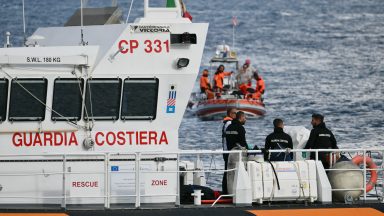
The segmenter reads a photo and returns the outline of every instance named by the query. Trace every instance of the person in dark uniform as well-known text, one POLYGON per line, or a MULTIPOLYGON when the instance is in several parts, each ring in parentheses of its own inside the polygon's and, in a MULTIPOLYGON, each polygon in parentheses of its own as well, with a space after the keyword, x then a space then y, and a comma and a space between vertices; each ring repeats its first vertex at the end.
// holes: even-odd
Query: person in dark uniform
POLYGON ((237 146, 247 149, 249 149, 248 145, 247 144, 245 134, 246 132, 244 127, 242 126, 244 125, 246 121, 246 117, 244 112, 240 111, 236 112, 236 117, 232 122, 227 128, 226 131, 226 135, 227 149, 230 150, 237 146))
MULTIPOLYGON (((313 128, 310 133, 310 136, 305 147, 305 149, 338 149, 336 140, 333 134, 326 126, 324 122, 324 116, 320 114, 313 114, 311 123, 313 127, 313 128)), ((328 156, 329 158, 329 153, 325 152, 319 152, 318 158, 319 156, 319 158, 322 162, 325 169, 329 168, 330 166, 328 156)), ((310 158, 312 159, 316 159, 316 155, 314 152, 310 154, 310 158)))
MULTIPOLYGON (((232 122, 227 128, 225 132, 226 132, 226 137, 225 135, 227 147, 228 150, 231 150, 236 147, 239 147, 243 149, 250 150, 246 141, 246 137, 245 136, 246 132, 244 127, 242 126, 244 125, 246 121, 246 117, 244 112, 240 111, 239 110, 236 114, 236 118, 232 120, 232 122)), ((257 146, 255 145, 254 149, 258 150, 257 146)))
MULTIPOLYGON (((265 148, 266 150, 275 149, 292 149, 293 147, 292 138, 288 134, 283 131, 284 125, 283 120, 281 119, 274 119, 273 123, 274 127, 274 132, 268 135, 265 140, 265 148)), ((292 153, 288 154, 284 152, 274 152, 276 153, 271 153, 270 158, 271 161, 291 161, 293 157, 292 153)))
MULTIPOLYGON (((232 120, 236 118, 236 114, 237 112, 236 108, 231 108, 227 109, 227 116, 223 119, 222 130, 222 147, 224 151, 228 150, 227 147, 226 140, 225 136, 226 137, 225 133, 228 126, 231 124, 232 120)), ((222 182, 222 192, 223 194, 227 194, 227 172, 224 172, 222 182)), ((227 170, 228 160, 228 156, 230 156, 226 153, 227 154, 223 154, 224 164, 225 170, 227 170)))

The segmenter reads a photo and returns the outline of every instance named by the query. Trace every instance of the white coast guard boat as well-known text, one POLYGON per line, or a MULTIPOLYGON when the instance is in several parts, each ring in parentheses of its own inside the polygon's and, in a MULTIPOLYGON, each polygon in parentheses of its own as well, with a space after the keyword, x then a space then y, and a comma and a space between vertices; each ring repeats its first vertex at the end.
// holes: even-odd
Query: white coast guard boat
MULTIPOLYGON (((135 202, 135 197, 126 195, 135 190, 135 180, 140 181, 131 173, 136 167, 134 152, 174 152, 178 150, 178 130, 191 90, 185 87, 193 85, 199 67, 208 28, 207 23, 191 23, 190 19, 182 17, 183 11, 179 1, 175 1, 175 7, 167 8, 150 8, 148 0, 144 0, 144 16, 131 24, 96 25, 38 28, 26 42, 26 47, 11 47, 8 42, 5 48, 0 48, 0 151, 1 157, 0 170, 0 204, 93 204, 103 202, 105 193, 111 194, 110 203, 135 202), (114 176, 106 179, 100 173, 109 170, 114 176), (12 174, 22 172, 23 176, 12 174)), ((176 173, 146 173, 141 182, 142 203, 159 203, 175 201, 175 197, 165 194, 176 194, 177 188, 176 173)), ((176 155, 163 154, 144 157, 140 168, 149 172, 158 170, 175 171, 178 163, 176 155)))
MULTIPOLYGON (((230 194, 206 197, 210 190, 202 197, 198 187, 210 186, 204 174, 210 172, 224 172, 204 165, 205 156, 217 155, 221 158, 222 151, 180 151, 178 143, 178 131, 200 63, 208 27, 206 23, 193 23, 182 16, 183 10, 178 0, 174 2, 175 8, 151 8, 144 0, 144 16, 131 24, 124 24, 39 28, 26 42, 26 47, 11 47, 9 41, 0 53, 0 212, 14 212, 63 213, 60 215, 108 215, 105 209, 118 209, 117 214, 131 214, 152 215, 161 203, 168 210, 156 211, 157 215, 176 215, 196 213, 206 214, 239 215, 260 214, 259 209, 281 208, 281 203, 277 207, 273 202, 298 203, 296 208, 305 208, 304 202, 309 202, 312 208, 324 207, 323 203, 332 203, 332 191, 358 191, 351 201, 357 208, 368 205, 358 205, 355 200, 376 201, 370 208, 361 210, 362 214, 369 212, 381 213, 383 192, 371 198, 364 181, 359 181, 361 186, 350 188, 332 188, 320 162, 301 158, 296 162, 264 162, 259 159, 233 159, 229 165, 234 168, 228 170, 230 194), (200 209, 187 204, 190 198, 197 206, 204 202, 214 206, 223 197, 230 197, 224 202, 231 206, 249 206, 245 208, 210 208, 200 209), (193 162, 181 160, 186 156, 197 160, 193 162), (70 211, 74 208, 88 209, 84 211, 70 211), (148 208, 152 210, 134 211, 138 208, 148 208), (188 193, 193 184, 193 196, 188 193), (266 202, 273 204, 264 206, 258 205, 266 202)), ((366 172, 383 172, 382 157, 376 157, 374 163, 380 165, 357 171, 365 181, 366 172)), ((351 150, 365 156, 369 152, 373 155, 381 155, 384 148, 351 150)), ((231 151, 231 155, 242 155, 244 151, 231 151)), ((370 180, 369 185, 381 183, 370 180)), ((338 209, 344 213, 349 209, 338 209)), ((303 151, 295 148, 292 152, 303 151)), ((310 150, 317 153, 322 150, 310 150)), ((249 151, 257 154, 261 151, 249 151)))

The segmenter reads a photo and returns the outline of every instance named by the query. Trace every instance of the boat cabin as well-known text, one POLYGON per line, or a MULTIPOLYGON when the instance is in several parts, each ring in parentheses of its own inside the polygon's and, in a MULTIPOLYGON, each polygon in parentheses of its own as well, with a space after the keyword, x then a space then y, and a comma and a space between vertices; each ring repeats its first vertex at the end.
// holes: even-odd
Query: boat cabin
MULTIPOLYGON (((135 176, 131 172, 138 168, 135 160, 136 152, 156 152, 155 156, 146 154, 140 168, 149 172, 139 181, 143 185, 141 193, 158 195, 166 191, 175 195, 177 188, 176 173, 149 173, 158 170, 177 170, 177 155, 168 153, 178 151, 178 130, 194 83, 198 72, 207 34, 208 23, 192 23, 190 19, 183 17, 183 8, 179 1, 174 1, 174 7, 153 8, 149 6, 149 0, 144 0, 144 16, 131 23, 111 24, 107 21, 101 25, 79 25, 75 16, 63 27, 52 27, 38 28, 28 39, 23 47, 11 47, 9 43, 5 48, 0 48, 0 145, 1 158, 0 169, 2 174, 0 204, 10 203, 53 204, 65 204, 103 203, 106 191, 112 194, 111 202, 136 202, 133 196, 118 196, 122 193, 135 193, 135 176), (22 178, 5 174, 10 172, 33 173, 47 173, 43 175, 33 175, 22 178), (100 172, 108 170, 115 176, 106 178, 100 172), (27 197, 43 197, 50 193, 51 199, 27 197), (13 199, 4 198, 12 195, 18 197, 13 199), (73 196, 64 201, 62 196, 73 196), (109 184, 108 188, 99 186, 109 184)), ((143 202, 171 202, 176 200, 176 195, 143 197, 143 202)), ((116 10, 109 10, 110 14, 115 14, 116 10)), ((89 10, 85 10, 86 15, 92 14, 89 10)))

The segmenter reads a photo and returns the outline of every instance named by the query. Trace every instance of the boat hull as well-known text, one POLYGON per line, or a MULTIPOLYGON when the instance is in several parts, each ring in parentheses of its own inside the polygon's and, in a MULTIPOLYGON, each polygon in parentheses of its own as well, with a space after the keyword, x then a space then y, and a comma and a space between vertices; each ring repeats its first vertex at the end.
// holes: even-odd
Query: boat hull
POLYGON ((248 118, 256 118, 265 115, 266 111, 263 103, 259 101, 254 100, 240 99, 212 99, 210 100, 206 100, 198 102, 198 104, 196 108, 195 113, 200 119, 205 120, 213 120, 222 119, 226 114, 228 108, 235 108, 239 110, 244 112, 248 118))

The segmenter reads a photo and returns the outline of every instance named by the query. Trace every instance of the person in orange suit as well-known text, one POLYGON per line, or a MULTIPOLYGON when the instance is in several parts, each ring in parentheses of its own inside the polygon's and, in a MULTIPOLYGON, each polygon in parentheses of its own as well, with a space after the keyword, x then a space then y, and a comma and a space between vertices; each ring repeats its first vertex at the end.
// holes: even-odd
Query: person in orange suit
POLYGON ((259 94, 264 94, 265 90, 265 83, 261 76, 257 73, 254 73, 254 77, 256 81, 256 87, 255 91, 261 93, 259 94))
POLYGON ((225 76, 229 76, 234 72, 224 72, 225 68, 223 65, 220 65, 215 73, 214 78, 214 90, 220 93, 223 91, 223 81, 225 76))
POLYGON ((256 87, 255 92, 250 95, 247 96, 248 100, 250 98, 257 100, 261 100, 263 95, 265 91, 265 83, 261 76, 257 73, 254 73, 254 77, 256 81, 256 87))
POLYGON ((211 86, 208 76, 209 76, 209 72, 206 68, 205 70, 204 68, 203 73, 200 79, 200 87, 201 93, 206 93, 207 90, 211 90, 211 86))
POLYGON ((206 69, 205 69, 200 79, 200 87, 201 93, 205 93, 207 97, 207 99, 213 99, 214 97, 214 93, 213 93, 211 85, 209 79, 209 71, 206 69))

